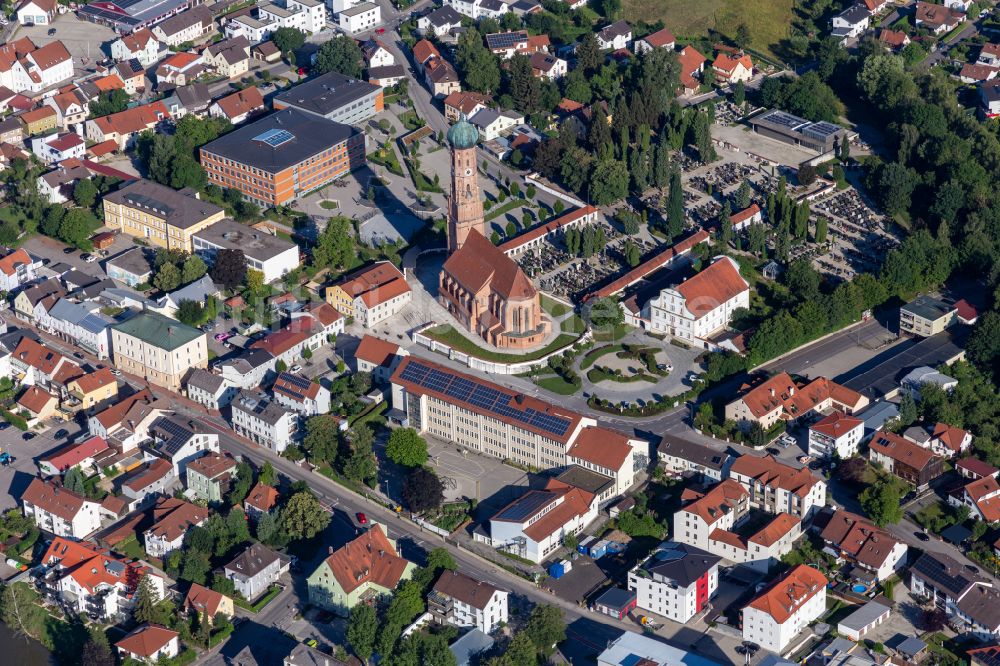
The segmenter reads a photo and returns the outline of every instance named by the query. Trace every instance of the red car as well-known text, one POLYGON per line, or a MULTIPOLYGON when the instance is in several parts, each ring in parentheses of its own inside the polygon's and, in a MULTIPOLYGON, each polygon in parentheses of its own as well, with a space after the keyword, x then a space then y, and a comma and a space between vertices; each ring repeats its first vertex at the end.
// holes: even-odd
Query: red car
POLYGON ((375 31, 377 35, 383 35, 385 32, 385 28, 379 28, 375 31))
POLYGON ((365 514, 359 511, 356 515, 357 521, 358 519, 359 524, 364 525, 368 523, 367 518, 365 514))

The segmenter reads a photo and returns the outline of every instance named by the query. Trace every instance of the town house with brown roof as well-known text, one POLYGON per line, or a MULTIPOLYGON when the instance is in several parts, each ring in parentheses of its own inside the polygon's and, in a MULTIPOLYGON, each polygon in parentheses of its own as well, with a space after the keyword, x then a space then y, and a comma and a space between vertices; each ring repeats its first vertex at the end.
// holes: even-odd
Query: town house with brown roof
POLYGON ((329 555, 308 578, 309 599, 311 603, 341 615, 346 615, 359 603, 369 603, 384 595, 390 594, 401 581, 410 578, 416 566, 399 555, 395 541, 388 538, 385 526, 374 522, 369 529, 336 551, 331 549, 329 555))
POLYGON ((328 413, 330 409, 330 392, 318 382, 310 380, 306 377, 287 372, 280 372, 277 377, 272 387, 272 393, 276 402, 296 412, 304 417, 308 417, 328 413))
POLYGON ((903 568, 906 563, 907 545, 895 538, 885 530, 876 526, 868 519, 841 509, 836 509, 820 531, 820 536, 825 545, 824 550, 840 559, 846 560, 871 573, 879 581, 883 581, 903 568))
POLYGON ((273 487, 262 483, 258 481, 248 494, 243 503, 243 508, 249 518, 254 519, 259 518, 262 514, 270 512, 277 504, 279 497, 278 491, 273 487))
POLYGON ((220 502, 228 491, 237 467, 237 461, 229 456, 214 452, 210 452, 189 462, 186 468, 186 484, 190 492, 197 498, 203 499, 209 502, 220 502))
POLYGON ((805 521, 816 511, 826 504, 826 482, 815 476, 806 468, 795 468, 769 454, 763 457, 748 455, 741 456, 734 461, 730 469, 730 478, 740 484, 750 495, 750 505, 773 514, 788 513, 805 521))
POLYGON ((173 497, 159 499, 153 509, 153 525, 143 535, 144 548, 150 556, 161 558, 180 548, 187 532, 191 527, 203 525, 208 516, 208 509, 173 497))
POLYGON ((326 288, 325 295, 326 302, 346 317, 353 317, 369 329, 385 319, 396 314, 412 300, 412 292, 402 272, 389 261, 380 261, 353 272, 337 283, 326 288))
POLYGON ((803 564, 794 568, 772 583, 753 599, 742 611, 742 627, 744 640, 751 641, 767 650, 779 654, 811 623, 826 613, 826 588, 828 581, 824 575, 812 567, 803 564))
POLYGON ((255 114, 266 110, 265 102, 259 88, 251 86, 216 100, 209 108, 209 116, 225 118, 235 125, 245 121, 255 114))
POLYGON ((123 660, 127 658, 145 663, 156 663, 166 659, 170 659, 177 656, 180 650, 179 633, 163 626, 147 624, 136 629, 114 644, 123 660))
POLYGON ((787 373, 783 372, 752 385, 744 385, 741 389, 743 395, 725 406, 725 419, 735 421, 743 430, 748 430, 754 422, 767 430, 782 420, 791 424, 806 416, 817 412, 825 414, 835 408, 850 416, 859 412, 870 403, 867 397, 822 377, 817 378, 807 383, 796 383, 787 373))
POLYGON ((95 143, 113 142, 117 150, 121 151, 131 146, 139 133, 155 128, 159 123, 170 118, 170 113, 162 101, 156 101, 149 104, 128 109, 117 113, 88 120, 85 127, 87 139, 95 143))
POLYGON ((159 59, 161 50, 165 50, 165 46, 155 37, 149 28, 142 29, 120 37, 111 44, 111 57, 117 62, 135 59, 145 68, 149 68, 159 59))
POLYGON ((63 488, 60 483, 34 478, 21 496, 23 514, 32 519, 37 527, 54 535, 82 539, 100 527, 100 505, 78 494, 63 488))
POLYGON ((642 440, 631 439, 618 432, 598 426, 586 426, 581 429, 566 455, 567 464, 580 466, 612 479, 614 483, 597 498, 602 505, 617 497, 625 494, 634 483, 635 455, 649 457, 649 443, 642 440))
POLYGON ((486 634, 491 634, 502 623, 508 623, 508 593, 486 582, 474 579, 457 571, 444 570, 428 594, 428 610, 438 623, 464 627, 476 628, 486 634))
POLYGON ((365 333, 355 351, 354 357, 356 364, 356 371, 371 373, 374 382, 381 384, 387 382, 404 357, 410 355, 407 350, 394 343, 369 335, 365 333))
POLYGON ((194 582, 189 589, 182 606, 185 611, 197 613, 202 620, 214 624, 215 618, 220 614, 232 618, 234 614, 234 604, 231 598, 221 593, 198 584, 194 582))
POLYGON ((242 553, 224 567, 223 571, 225 576, 233 581, 237 592, 250 602, 259 597, 284 574, 288 572, 290 564, 288 556, 279 553, 259 543, 254 543, 246 548, 242 553))
POLYGON ((869 445, 869 459, 891 473, 921 489, 927 487, 931 481, 944 473, 944 460, 929 450, 890 431, 878 431, 869 445))

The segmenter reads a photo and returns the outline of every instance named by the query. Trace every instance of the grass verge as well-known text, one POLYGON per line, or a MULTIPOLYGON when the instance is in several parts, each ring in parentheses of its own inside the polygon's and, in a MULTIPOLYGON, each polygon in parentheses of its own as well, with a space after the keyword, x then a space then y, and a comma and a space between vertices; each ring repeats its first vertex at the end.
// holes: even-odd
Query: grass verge
POLYGON ((538 379, 536 383, 539 387, 551 392, 561 395, 572 395, 578 391, 581 387, 571 383, 559 376, 549 376, 538 379))
POLYGON ((503 363, 518 363, 537 359, 547 355, 552 352, 572 344, 579 336, 565 333, 561 334, 550 344, 542 348, 523 355, 494 352, 480 347, 457 331, 451 325, 445 324, 422 331, 425 335, 449 346, 458 351, 480 359, 503 363))

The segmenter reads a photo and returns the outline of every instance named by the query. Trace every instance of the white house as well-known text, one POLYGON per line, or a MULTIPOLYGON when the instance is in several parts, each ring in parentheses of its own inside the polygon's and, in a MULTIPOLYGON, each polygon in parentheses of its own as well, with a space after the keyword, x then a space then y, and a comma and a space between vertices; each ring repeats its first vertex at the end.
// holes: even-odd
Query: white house
POLYGON ((197 368, 193 370, 187 380, 186 387, 186 393, 188 398, 211 409, 218 410, 230 403, 239 389, 228 383, 222 375, 212 373, 204 369, 197 368))
POLYGON ((862 4, 858 3, 848 7, 831 19, 831 35, 835 38, 843 40, 857 38, 870 27, 871 12, 862 4))
POLYGON ((490 635, 502 623, 508 623, 508 593, 484 581, 476 580, 456 571, 444 570, 434 585, 428 597, 428 609, 439 622, 451 624, 460 627, 472 627, 490 635))
POLYGON ((739 53, 731 55, 720 51, 712 65, 712 69, 717 83, 724 84, 733 84, 750 81, 753 76, 753 64, 750 55, 739 53))
POLYGON ((16 8, 16 14, 18 22, 22 25, 48 25, 53 22, 57 14, 57 10, 58 4, 56 0, 25 0, 16 8))
POLYGON ((153 525, 143 533, 143 547, 150 556, 161 558, 180 548, 189 529, 193 527, 203 525, 208 516, 208 509, 186 501, 172 497, 164 497, 159 499, 153 509, 153 525))
POLYGON ((121 36, 111 44, 111 56, 117 62, 135 59, 145 68, 149 68, 159 59, 161 51, 165 48, 147 27, 129 34, 121 36))
POLYGON ((668 542, 661 545, 647 560, 630 571, 628 578, 628 589, 635 591, 637 608, 652 612, 683 624, 705 609, 718 588, 719 557, 684 543, 668 542))
POLYGON ((283 574, 288 572, 290 564, 289 558, 270 549, 259 543, 254 543, 232 561, 224 566, 224 575, 234 582, 237 591, 247 600, 254 600, 266 591, 270 585, 277 581, 283 574))
POLYGON ((762 458, 744 454, 735 460, 730 469, 730 478, 738 483, 749 493, 751 506, 773 513, 788 513, 801 519, 805 520, 826 503, 826 482, 816 477, 806 468, 797 469, 786 464, 769 455, 762 458))
POLYGON ((421 17, 417 21, 417 29, 424 35, 433 35, 440 38, 446 36, 452 30, 461 26, 461 17, 457 11, 450 5, 445 5, 430 12, 421 17))
POLYGON ((389 261, 381 261, 362 268, 348 275, 340 282, 327 288, 326 293, 326 302, 345 317, 352 317, 368 328, 372 328, 385 319, 394 315, 412 301, 412 292, 405 279, 404 274, 389 261))
POLYGON ((668 29, 664 28, 660 30, 635 41, 634 50, 637 55, 659 48, 674 50, 676 42, 675 37, 668 29))
POLYGON ((182 476, 187 462, 210 451, 219 452, 219 434, 207 432, 207 428, 201 426, 193 420, 182 418, 176 415, 158 416, 150 422, 147 433, 153 439, 145 444, 150 454, 164 459, 171 463, 175 475, 182 476))
POLYGON ((103 359, 110 358, 110 328, 114 321, 109 317, 100 312, 100 305, 94 302, 78 303, 62 297, 49 310, 36 321, 36 325, 90 352, 103 359))
POLYGON ((330 336, 342 333, 346 324, 346 319, 326 303, 318 305, 311 304, 299 312, 293 313, 291 322, 285 327, 268 335, 252 344, 250 348, 268 351, 275 359, 280 359, 288 366, 294 365, 301 356, 304 350, 314 351, 327 343, 330 336))
POLYGON ((52 41, 39 48, 29 48, 34 46, 26 37, 13 44, 20 47, 22 42, 27 42, 25 53, 8 65, 6 69, 0 69, 0 84, 16 92, 26 92, 39 93, 45 89, 67 81, 73 77, 73 61, 69 52, 61 41, 52 41))
POLYGON ((530 560, 538 564, 560 547, 565 536, 580 532, 598 516, 598 501, 596 495, 551 479, 544 488, 529 491, 502 509, 490 519, 490 536, 475 534, 476 539, 530 560))
POLYGON ((367 40, 361 44, 362 51, 369 69, 383 67, 391 66, 396 64, 394 55, 380 40, 373 38, 367 40))
POLYGON ((824 575, 805 564, 795 567, 769 586, 743 609, 743 638, 779 655, 800 632, 826 612, 826 586, 828 582, 824 575))
POLYGON ((219 367, 223 379, 225 383, 236 388, 249 389, 260 386, 269 372, 274 372, 277 359, 268 351, 261 349, 248 349, 238 356, 223 362, 219 367))
POLYGON ((854 416, 849 416, 839 411, 835 411, 809 427, 808 444, 809 455, 819 458, 830 458, 835 454, 841 459, 846 459, 857 454, 859 446, 864 434, 864 421, 854 416))
POLYGON ((127 658, 146 663, 159 663, 163 660, 172 658, 177 656, 179 652, 179 633, 159 625, 145 625, 134 630, 115 644, 119 654, 123 659, 127 658))
POLYGON ((80 159, 84 158, 86 151, 86 144, 84 139, 73 131, 60 134, 53 134, 31 138, 32 152, 44 163, 49 165, 61 162, 67 159, 75 158, 80 159))
POLYGON ((338 16, 338 23, 342 30, 349 34, 354 34, 370 30, 381 23, 381 9, 378 4, 371 2, 363 2, 341 12, 338 16))
POLYGON ((636 465, 637 453, 648 459, 649 443, 643 440, 631 439, 620 433, 598 426, 584 426, 580 430, 572 446, 566 453, 566 461, 568 465, 577 465, 606 476, 613 480, 614 484, 597 498, 601 505, 625 493, 634 483, 634 472, 636 465))
POLYGON ((68 490, 59 484, 34 478, 21 496, 24 515, 32 519, 37 527, 54 535, 82 539, 100 527, 100 504, 68 490))
POLYGON ((402 359, 409 355, 408 351, 396 344, 365 334, 362 338, 354 354, 357 372, 369 372, 376 383, 386 383, 402 359))
POLYGON ((731 461, 731 457, 728 452, 718 451, 710 447, 666 434, 664 434, 657 448, 657 454, 660 462, 668 473, 682 475, 688 472, 693 472, 702 478, 720 481, 728 474, 728 466, 731 461))
POLYGON ((964 628, 982 640, 996 640, 1000 635, 1000 592, 994 588, 992 582, 979 575, 971 573, 969 569, 945 554, 926 552, 911 566, 911 594, 928 599, 947 613, 951 622, 964 628))
POLYGON ((727 327, 736 309, 749 307, 750 292, 749 283, 739 274, 739 266, 732 258, 723 256, 717 258, 703 270, 674 287, 665 288, 647 304, 649 327, 652 331, 669 335, 688 343, 702 347, 706 346, 708 338, 727 327))
POLYGON ((11 292, 35 280, 35 269, 40 266, 40 262, 35 261, 24 249, 19 248, 9 252, 0 259, 0 290, 11 292))
POLYGON ((530 63, 532 70, 534 76, 551 80, 558 80, 567 74, 568 70, 568 63, 563 59, 551 54, 540 52, 534 52, 529 57, 530 63))
POLYGON ((992 523, 1000 521, 1000 487, 995 476, 988 476, 971 482, 951 493, 948 498, 949 504, 956 507, 967 507, 970 511, 969 515, 974 519, 983 521, 987 523, 992 523))
POLYGON ((244 389, 237 394, 231 403, 232 427, 237 434, 246 437, 276 453, 280 454, 296 440, 298 433, 299 416, 293 411, 286 409, 261 392, 253 393, 244 389))
POLYGON ((312 381, 305 377, 287 372, 283 372, 278 375, 272 388, 272 392, 277 403, 295 411, 305 417, 330 413, 330 392, 317 381, 312 381))
POLYGON ((742 210, 737 212, 730 217, 731 224, 734 231, 740 232, 748 228, 753 224, 759 224, 763 222, 763 216, 762 211, 759 205, 755 203, 742 210))
POLYGON ((597 33, 597 39, 599 48, 603 50, 611 49, 612 50, 627 48, 632 41, 632 29, 626 21, 622 20, 607 26, 597 33))
POLYGON ((485 141, 490 141, 511 130, 524 122, 524 116, 516 112, 506 110, 500 111, 488 108, 484 108, 468 119, 479 131, 481 138, 485 141))
POLYGON ((225 218, 192 234, 192 248, 209 265, 213 265, 219 249, 238 249, 243 252, 248 268, 261 272, 267 284, 278 280, 299 266, 299 249, 296 244, 274 234, 225 218))

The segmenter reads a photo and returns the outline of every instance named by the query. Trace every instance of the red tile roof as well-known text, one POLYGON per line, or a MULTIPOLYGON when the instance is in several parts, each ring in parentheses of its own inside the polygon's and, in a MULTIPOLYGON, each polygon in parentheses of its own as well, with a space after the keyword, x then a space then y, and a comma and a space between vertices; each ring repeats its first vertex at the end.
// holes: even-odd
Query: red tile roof
POLYGON ((897 31, 886 29, 882 29, 879 36, 879 40, 883 43, 895 48, 903 47, 907 43, 908 37, 906 33, 902 31, 897 31))
POLYGON ((185 534, 190 527, 203 523, 207 518, 209 512, 206 508, 175 498, 161 498, 154 507, 153 513, 154 523, 147 533, 170 542, 174 542, 185 534))
POLYGON ((237 462, 231 457, 214 452, 210 452, 187 463, 187 471, 193 470, 199 474, 209 479, 214 479, 236 468, 237 462))
POLYGON ((66 489, 54 483, 43 481, 38 478, 34 478, 22 495, 22 500, 47 512, 55 515, 67 521, 71 522, 79 512, 88 500, 84 497, 66 489))
POLYGON ((744 455, 737 458, 730 468, 732 474, 737 474, 754 479, 764 485, 773 488, 778 488, 801 497, 805 496, 820 480, 813 476, 807 468, 797 469, 780 461, 770 454, 763 457, 744 455))
POLYGON ((701 318, 743 293, 749 291, 749 285, 742 277, 733 260, 727 257, 721 257, 700 272, 675 287, 685 301, 685 308, 697 319, 701 318))
POLYGON ((71 383, 76 384, 84 395, 91 393, 99 389, 109 385, 117 385, 117 380, 108 367, 104 367, 95 371, 90 372, 73 379, 71 383))
POLYGON ((676 42, 675 37, 668 29, 664 28, 645 37, 641 40, 644 41, 652 47, 657 48, 668 46, 676 42))
POLYGON ((944 423, 939 422, 935 426, 932 437, 939 440, 945 447, 956 453, 960 452, 962 448, 962 443, 969 434, 967 431, 944 423))
POLYGON ((476 295, 487 286, 504 300, 521 301, 532 299, 537 295, 537 290, 518 265, 478 231, 474 230, 469 233, 461 248, 450 255, 443 265, 442 271, 471 293, 476 295))
POLYGON ((680 75, 681 83, 686 87, 690 89, 696 89, 700 85, 692 76, 701 69, 708 59, 692 46, 686 46, 678 53, 678 61, 680 65, 680 75))
POLYGON ((839 411, 835 411, 830 414, 811 426, 810 429, 832 437, 836 439, 851 431, 855 428, 863 424, 862 420, 854 417, 848 416, 839 411))
POLYGON ((557 506, 546 513, 540 518, 523 529, 524 534, 536 542, 540 542, 576 518, 585 515, 589 510, 594 498, 593 494, 578 488, 569 486, 554 479, 550 479, 546 487, 547 490, 563 497, 563 501, 557 506))
POLYGON ((806 565, 802 564, 791 570, 772 584, 762 593, 751 601, 749 606, 767 613, 779 624, 783 624, 801 607, 827 585, 828 581, 826 577, 818 571, 806 565))
POLYGON ((627 437, 621 433, 598 426, 589 426, 582 428, 567 455, 589 461, 601 467, 615 471, 619 470, 625 462, 629 458, 632 448, 627 437))
POLYGON ((954 307, 956 308, 958 318, 968 323, 974 323, 978 318, 978 311, 974 306, 964 299, 962 299, 954 303, 954 307))
POLYGON ((829 399, 839 406, 849 407, 852 411, 865 401, 860 394, 821 377, 803 385, 797 385, 787 373, 782 372, 764 381, 745 392, 741 399, 754 417, 761 418, 777 409, 783 409, 783 416, 797 418, 809 412, 819 404, 829 399))
POLYGON ((747 540, 750 542, 757 543, 765 547, 769 547, 781 539, 796 527, 800 522, 797 518, 787 513, 780 513, 762 529, 747 540))
POLYGON ((182 607, 186 610, 193 610, 200 614, 206 614, 209 618, 213 618, 219 610, 221 604, 226 597, 221 593, 193 582, 184 600, 182 607))
MULTIPOLYGON (((169 112, 161 100, 146 105, 135 107, 121 112, 93 119, 103 134, 112 134, 127 135, 151 128, 162 119, 170 118, 169 112)), ((96 147, 91 149, 94 153, 96 147)))
POLYGON ((860 563, 875 569, 879 569, 899 542, 884 529, 879 528, 866 518, 838 508, 821 533, 821 538, 826 542, 831 544, 860 563))
POLYGON ((225 115, 230 119, 265 107, 263 97, 260 91, 257 87, 251 86, 220 99, 216 102, 225 115))
POLYGON ((557 218, 535 226, 528 230, 502 243, 498 246, 501 251, 505 253, 522 246, 526 243, 554 232, 561 228, 571 224, 582 218, 598 212, 593 206, 588 205, 566 213, 557 218))
POLYGON ((88 542, 79 542, 61 537, 55 537, 42 559, 42 563, 50 567, 56 567, 91 593, 95 592, 99 586, 105 585, 113 587, 120 584, 124 585, 127 594, 134 592, 143 575, 159 576, 141 561, 129 561, 118 556, 106 549, 88 542))
POLYGON ((429 58, 436 57, 440 57, 440 53, 432 43, 426 39, 422 39, 415 44, 412 50, 415 61, 421 64, 426 63, 429 58))
POLYGON ((749 55, 743 55, 739 57, 732 57, 725 53, 719 53, 712 65, 714 69, 731 75, 736 70, 737 66, 742 64, 745 68, 752 71, 753 67, 752 61, 749 55))
POLYGON ((748 207, 732 215, 730 219, 731 224, 735 226, 761 213, 761 207, 755 203, 748 207))
POLYGON ((46 462, 59 471, 63 472, 79 464, 88 458, 92 458, 96 455, 109 449, 107 443, 103 438, 95 436, 81 443, 68 445, 41 459, 40 462, 46 462))
POLYGON ((395 589, 406 569, 408 562, 397 554, 395 549, 386 536, 381 525, 375 523, 367 531, 328 556, 325 561, 346 595, 366 583, 372 583, 390 590, 395 589))
POLYGON ((723 516, 735 510, 743 502, 749 498, 749 493, 737 482, 731 479, 727 479, 714 486, 707 492, 682 508, 681 510, 698 516, 708 525, 712 525, 723 516))
POLYGON ((138 492, 161 479, 173 470, 171 463, 161 458, 156 458, 148 463, 147 462, 143 470, 137 472, 133 470, 127 480, 123 482, 123 486, 128 488, 133 491, 138 492))
POLYGON ((143 657, 149 657, 155 654, 165 646, 178 637, 179 633, 158 625, 146 625, 135 630, 114 645, 119 648, 131 654, 143 657))
POLYGON ((306 378, 282 371, 277 377, 272 387, 273 394, 281 394, 294 401, 300 403, 307 399, 315 400, 319 393, 321 387, 319 383, 310 381, 306 378), (296 379, 305 384, 305 388, 301 388, 299 383, 294 380, 296 379))
POLYGON ((37 386, 30 386, 17 400, 17 404, 28 411, 37 416, 51 403, 56 400, 55 396, 37 386))
POLYGON ((244 503, 262 512, 269 512, 277 503, 279 495, 277 490, 270 486, 257 482, 245 498, 244 503))
POLYGON ((433 586, 433 590, 439 593, 462 602, 474 608, 485 610, 494 594, 500 590, 487 582, 474 579, 459 572, 455 571, 444 570, 433 586))
POLYGON ((955 467, 967 470, 975 475, 983 477, 995 475, 998 471, 997 468, 985 462, 973 457, 969 457, 958 460, 955 467))
POLYGON ((31 258, 25 250, 18 248, 0 259, 0 271, 9 276, 15 275, 17 266, 22 265, 31 265, 31 258))
POLYGON ((153 398, 151 392, 147 389, 143 389, 123 399, 99 413, 95 417, 105 429, 109 429, 113 426, 120 423, 130 408, 138 402, 153 403, 153 398))
POLYGON ((486 95, 480 93, 468 91, 452 92, 444 98, 443 102, 445 107, 451 107, 468 116, 472 116, 472 111, 479 105, 486 105, 490 98, 486 95))
POLYGON ((380 261, 352 273, 336 285, 346 292, 350 297, 355 298, 361 297, 366 306, 370 308, 380 303, 385 302, 409 290, 403 274, 389 261, 380 261))
POLYGON ((57 113, 55 109, 50 106, 42 106, 23 113, 19 116, 22 121, 27 124, 35 123, 56 116, 57 113))
POLYGON ((385 367, 389 367, 399 351, 399 345, 367 334, 365 334, 362 338, 355 352, 355 359, 363 360, 378 366, 385 367))

